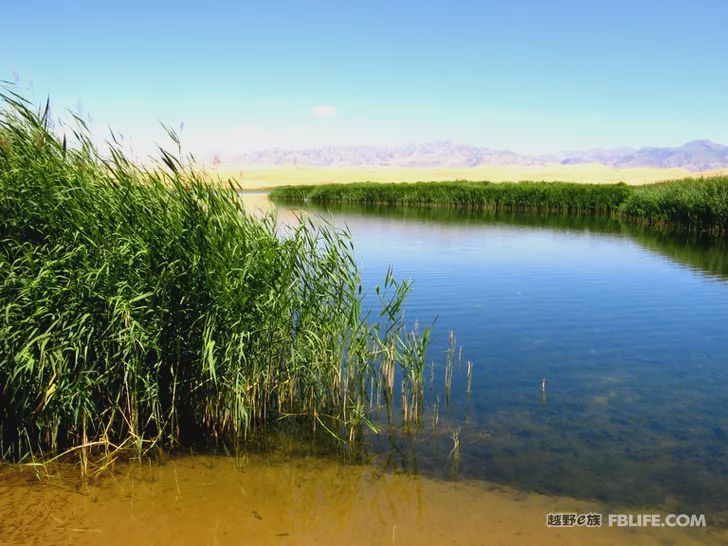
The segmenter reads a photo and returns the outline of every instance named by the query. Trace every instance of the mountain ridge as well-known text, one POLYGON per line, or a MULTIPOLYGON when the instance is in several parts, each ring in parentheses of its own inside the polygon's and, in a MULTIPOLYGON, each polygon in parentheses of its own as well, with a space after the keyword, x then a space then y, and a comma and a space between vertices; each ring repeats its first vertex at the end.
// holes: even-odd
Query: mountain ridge
POLYGON ((596 149, 580 150, 549 154, 523 154, 507 150, 442 141, 385 146, 368 145, 352 146, 324 146, 299 150, 277 148, 250 152, 230 157, 230 161, 247 165, 296 165, 342 167, 370 166, 428 168, 471 167, 486 165, 535 165, 599 163, 615 168, 638 167, 680 168, 697 172, 728 168, 728 146, 708 140, 693 140, 676 147, 656 147, 596 149))

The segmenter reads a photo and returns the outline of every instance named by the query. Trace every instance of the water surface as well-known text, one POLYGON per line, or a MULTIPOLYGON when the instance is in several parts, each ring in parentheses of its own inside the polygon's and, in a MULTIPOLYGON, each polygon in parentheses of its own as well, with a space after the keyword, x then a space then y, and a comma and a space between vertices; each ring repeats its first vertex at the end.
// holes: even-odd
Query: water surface
POLYGON ((553 512, 599 512, 605 508, 595 503, 523 493, 511 489, 494 487, 483 481, 461 480, 455 483, 414 476, 410 473, 385 473, 372 466, 343 466, 334 459, 303 457, 272 460, 255 456, 239 458, 199 456, 186 456, 155 465, 133 464, 120 466, 113 475, 106 475, 100 482, 79 484, 77 479, 55 473, 39 482, 31 471, 0 474, 0 544, 77 545, 126 545, 131 544, 174 545, 355 545, 532 544, 562 546, 590 544, 603 545, 717 544, 728 539, 725 531, 710 529, 621 529, 617 527, 554 529, 545 527, 545 514, 553 512))
MULTIPOLYGON (((414 281, 407 305, 409 319, 436 323, 429 356, 435 362, 433 387, 427 403, 434 408, 443 380, 442 364, 449 330, 454 330, 465 361, 473 361, 472 395, 467 396, 465 372, 455 373, 449 404, 440 399, 441 431, 424 432, 416 440, 385 437, 374 442, 387 464, 427 474, 454 475, 448 454, 453 444, 450 432, 460 426, 461 455, 456 475, 498 482, 530 491, 561 494, 613 503, 710 513, 714 521, 723 520, 728 507, 728 253, 725 240, 652 230, 607 219, 449 210, 342 207, 325 209, 308 206, 305 212, 322 215, 350 229, 367 288, 381 281, 391 265, 396 275, 414 281), (545 378, 545 398, 540 390, 545 378)), ((292 207, 280 206, 281 214, 290 216, 292 207)))

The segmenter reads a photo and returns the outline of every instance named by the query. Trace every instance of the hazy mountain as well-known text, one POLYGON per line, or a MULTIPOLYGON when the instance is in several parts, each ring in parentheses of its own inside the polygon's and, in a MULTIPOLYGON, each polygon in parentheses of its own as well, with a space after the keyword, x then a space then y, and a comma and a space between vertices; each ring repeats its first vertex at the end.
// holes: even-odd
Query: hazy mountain
POLYGON ((526 155, 504 150, 459 144, 447 141, 421 144, 410 144, 394 146, 336 146, 297 150, 273 149, 246 153, 229 160, 246 165, 278 165, 351 166, 422 167, 463 167, 485 165, 530 165, 600 163, 615 167, 676 167, 694 171, 701 171, 720 168, 728 168, 728 147, 708 140, 690 141, 682 146, 659 148, 655 147, 602 149, 543 155, 526 155))
POLYGON ((695 140, 677 147, 669 147, 665 148, 649 147, 637 149, 621 148, 610 150, 596 150, 567 154, 561 159, 562 164, 597 162, 616 167, 635 167, 640 166, 663 167, 678 167, 693 171, 701 171, 728 167, 728 146, 723 145, 706 140, 695 140))
POLYGON ((351 166, 430 167, 457 167, 490 164, 540 164, 540 158, 521 155, 505 150, 497 150, 481 147, 465 145, 445 141, 422 144, 410 144, 394 146, 341 146, 323 147, 304 150, 288 150, 278 149, 259 151, 246 154, 234 159, 250 164, 282 165, 351 166))

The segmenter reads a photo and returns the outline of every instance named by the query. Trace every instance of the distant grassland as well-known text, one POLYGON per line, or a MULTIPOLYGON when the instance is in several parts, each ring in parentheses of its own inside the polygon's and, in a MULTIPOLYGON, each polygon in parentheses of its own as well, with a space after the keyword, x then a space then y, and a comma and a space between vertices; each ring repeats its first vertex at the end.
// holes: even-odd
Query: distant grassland
POLYGON ((322 204, 333 203, 352 203, 400 206, 434 206, 520 210, 549 211, 617 215, 651 224, 676 226, 721 234, 728 234, 728 176, 699 179, 685 179, 650 185, 634 186, 623 184, 583 184, 563 182, 536 182, 502 183, 457 181, 453 182, 426 182, 403 184, 364 183, 281 187, 272 191, 271 198, 281 201, 309 201, 322 204))

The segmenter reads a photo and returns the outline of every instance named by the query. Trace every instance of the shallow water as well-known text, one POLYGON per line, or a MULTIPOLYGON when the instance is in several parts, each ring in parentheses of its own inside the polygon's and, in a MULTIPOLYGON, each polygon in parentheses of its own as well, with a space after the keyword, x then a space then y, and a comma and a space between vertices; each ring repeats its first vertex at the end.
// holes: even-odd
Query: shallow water
POLYGON ((654 528, 627 529, 618 527, 550 529, 545 526, 546 514, 553 512, 602 513, 604 506, 573 499, 524 494, 508 488, 495 488, 482 481, 445 482, 404 473, 384 473, 371 466, 345 466, 327 459, 303 457, 276 463, 258 456, 241 458, 185 456, 163 464, 122 466, 96 484, 79 485, 77 479, 54 475, 39 482, 30 470, 0 473, 0 544, 90 544, 209 545, 226 544, 275 545, 310 544, 389 545, 440 544, 639 545, 720 543, 728 539, 725 530, 654 528))

